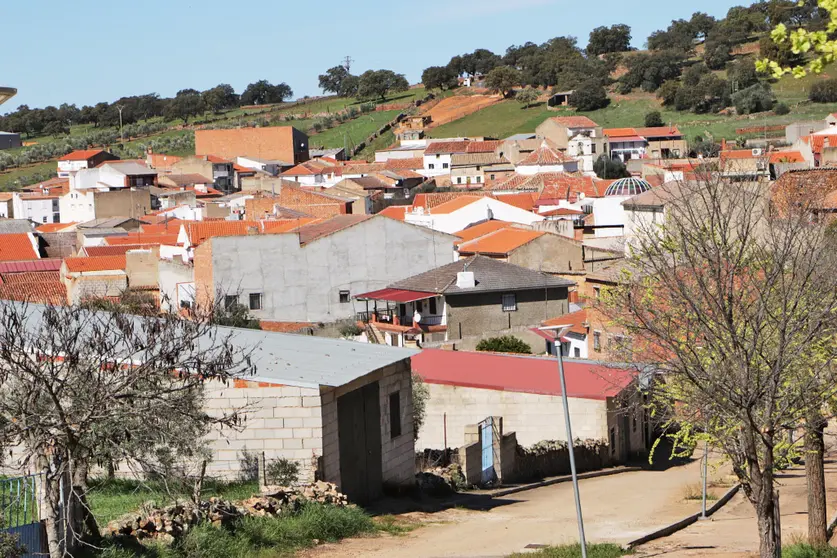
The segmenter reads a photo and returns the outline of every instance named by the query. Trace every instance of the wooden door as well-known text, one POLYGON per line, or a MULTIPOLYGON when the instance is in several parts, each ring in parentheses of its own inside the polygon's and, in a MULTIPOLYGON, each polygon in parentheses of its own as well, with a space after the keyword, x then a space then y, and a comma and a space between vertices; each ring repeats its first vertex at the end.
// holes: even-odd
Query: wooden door
POLYGON ((373 500, 381 495, 382 474, 379 387, 378 383, 374 382, 344 395, 338 398, 338 427, 341 481, 341 489, 352 502, 362 504, 373 500))

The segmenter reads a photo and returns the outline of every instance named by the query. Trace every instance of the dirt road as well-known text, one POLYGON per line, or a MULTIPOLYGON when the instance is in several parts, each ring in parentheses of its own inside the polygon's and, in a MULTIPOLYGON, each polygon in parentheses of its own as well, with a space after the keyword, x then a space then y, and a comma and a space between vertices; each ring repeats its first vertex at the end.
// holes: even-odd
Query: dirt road
MULTIPOLYGON (((559 544, 576 542, 578 537, 571 482, 531 490, 494 500, 494 509, 482 512, 457 509, 421 516, 426 525, 405 536, 348 540, 336 545, 326 545, 306 553, 306 556, 427 558, 432 557, 480 557, 503 556, 520 551, 532 544, 559 544)), ((641 471, 580 481, 587 537, 589 541, 623 543, 699 510, 700 501, 683 499, 684 489, 687 485, 700 483, 699 461, 662 471, 641 471)))

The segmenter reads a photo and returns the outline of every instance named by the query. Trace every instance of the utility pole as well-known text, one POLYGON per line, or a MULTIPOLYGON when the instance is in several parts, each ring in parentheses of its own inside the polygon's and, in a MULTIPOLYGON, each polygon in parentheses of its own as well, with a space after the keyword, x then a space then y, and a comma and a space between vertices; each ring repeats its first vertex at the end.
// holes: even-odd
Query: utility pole
POLYGON ((120 128, 120 138, 124 143, 123 122, 122 114, 124 107, 125 106, 121 105, 117 105, 117 108, 119 112, 120 128))
POLYGON ((565 333, 569 328, 565 326, 549 326, 538 328, 542 330, 553 330, 556 336, 556 342, 554 345, 556 349, 558 361, 558 367, 567 437, 567 444, 574 494, 579 535, 579 543, 581 548, 582 558, 587 558, 587 551, 579 489, 577 472, 574 455, 574 448, 565 377, 563 360, 561 339, 565 333))
POLYGON ((351 63, 355 61, 348 55, 343 59, 343 65, 347 72, 350 73, 351 63))

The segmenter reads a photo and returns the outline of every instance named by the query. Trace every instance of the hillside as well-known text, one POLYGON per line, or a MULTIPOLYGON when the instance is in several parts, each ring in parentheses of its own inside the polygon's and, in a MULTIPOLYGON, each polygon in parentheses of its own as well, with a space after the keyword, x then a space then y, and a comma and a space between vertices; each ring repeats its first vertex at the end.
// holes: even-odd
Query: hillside
MULTIPOLYGON (((153 130, 139 137, 131 136, 129 140, 122 143, 118 142, 119 128, 95 128, 91 125, 71 125, 69 135, 24 137, 27 146, 0 152, 0 157, 4 154, 16 156, 49 148, 53 144, 108 134, 117 140, 104 144, 92 142, 94 147, 107 147, 124 157, 140 157, 148 145, 156 151, 181 156, 194 155, 194 143, 191 137, 196 129, 207 127, 228 127, 254 125, 291 125, 309 134, 311 147, 331 148, 357 145, 396 116, 400 110, 390 110, 361 112, 360 107, 371 101, 331 96, 256 108, 237 108, 217 113, 207 113, 187 123, 180 120, 165 121, 161 118, 152 118, 131 127, 126 127, 126 131, 140 129, 144 126, 153 130), (355 114, 342 123, 335 118, 331 128, 316 130, 339 111, 354 110, 355 114)), ((0 173, 0 191, 11 190, 45 179, 55 172, 57 156, 44 161, 37 159, 19 166, 13 166, 0 173)), ((416 87, 388 97, 383 104, 403 106, 425 97, 427 93, 423 87, 416 87)), ((381 104, 379 100, 371 104, 381 104)))
MULTIPOLYGON (((652 111, 660 111, 664 122, 677 125, 690 141, 699 135, 705 136, 708 131, 717 141, 721 138, 734 139, 739 135, 735 129, 758 126, 785 125, 797 121, 820 120, 830 113, 837 111, 837 104, 815 104, 806 99, 812 82, 830 77, 824 74, 820 76, 810 76, 800 80, 786 77, 772 85, 778 101, 786 103, 792 111, 788 114, 779 116, 771 112, 739 116, 730 116, 719 114, 696 114, 689 112, 680 112, 663 107, 653 94, 635 93, 628 95, 611 95, 611 105, 603 109, 584 113, 605 128, 644 126, 644 115, 652 111)), ((549 110, 544 103, 525 109, 515 100, 506 100, 454 121, 431 130, 429 136, 437 138, 467 136, 485 136, 503 138, 518 133, 533 132, 536 126, 549 117, 576 112, 571 109, 549 110)))

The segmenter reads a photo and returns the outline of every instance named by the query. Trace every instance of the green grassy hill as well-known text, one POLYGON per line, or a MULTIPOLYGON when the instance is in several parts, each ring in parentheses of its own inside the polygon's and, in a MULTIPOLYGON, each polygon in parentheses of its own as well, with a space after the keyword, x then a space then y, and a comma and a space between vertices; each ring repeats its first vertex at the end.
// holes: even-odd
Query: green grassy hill
MULTIPOLYGON (((734 139, 738 136, 735 129, 762 126, 769 126, 809 120, 820 120, 829 114, 837 111, 837 104, 815 104, 807 100, 808 91, 813 82, 826 76, 812 76, 799 80, 787 77, 772 85, 778 101, 788 104, 791 110, 790 114, 779 116, 771 112, 750 115, 734 116, 680 112, 662 107, 659 101, 651 94, 636 93, 625 96, 613 95, 611 105, 601 110, 583 113, 605 128, 644 126, 644 115, 652 111, 660 111, 665 122, 677 125, 690 141, 697 135, 705 136, 708 131, 717 141, 721 138, 734 139)), ((536 126, 549 117, 575 113, 573 109, 550 110, 543 104, 525 109, 516 101, 508 100, 486 108, 461 119, 433 129, 429 135, 436 138, 476 135, 503 138, 518 133, 534 132, 536 126)))
MULTIPOLYGON (((165 123, 165 129, 147 136, 124 142, 123 146, 130 152, 138 152, 141 147, 153 141, 192 134, 198 125, 245 125, 249 122, 262 118, 270 119, 270 125, 291 125, 309 134, 311 146, 331 148, 357 145, 397 115, 399 111, 384 111, 361 114, 356 118, 336 125, 319 133, 315 133, 312 128, 319 114, 333 114, 353 106, 357 107, 370 101, 352 98, 341 98, 333 96, 314 100, 302 100, 294 103, 280 104, 258 109, 237 108, 217 114, 207 113, 187 123, 180 120, 165 121, 161 118, 148 119, 148 124, 165 123), (293 120, 281 120, 287 116, 292 116, 293 120)), ((10 169, 0 173, 0 191, 16 189, 48 175, 56 170, 56 162, 52 160, 10 169)), ((423 86, 389 96, 384 103, 407 103, 425 97, 427 93, 423 86)), ((87 124, 70 127, 70 136, 81 136, 102 130, 87 124)), ((47 144, 64 140, 66 136, 43 136, 23 139, 27 142, 34 142, 38 144, 47 144)), ((169 154, 183 156, 194 154, 193 144, 185 147, 171 148, 163 150, 169 154)), ((28 148, 22 147, 5 153, 20 153, 28 148)), ((109 129, 118 133, 118 129, 109 129)))

